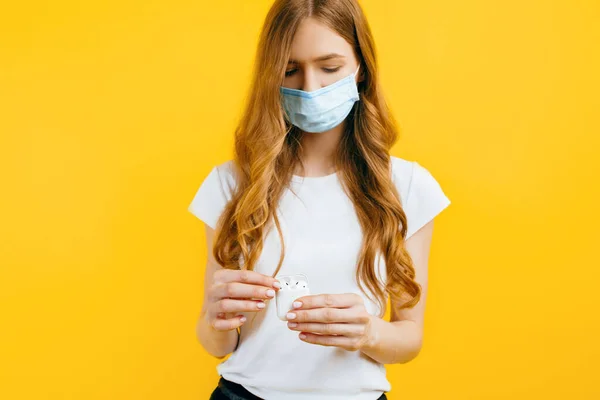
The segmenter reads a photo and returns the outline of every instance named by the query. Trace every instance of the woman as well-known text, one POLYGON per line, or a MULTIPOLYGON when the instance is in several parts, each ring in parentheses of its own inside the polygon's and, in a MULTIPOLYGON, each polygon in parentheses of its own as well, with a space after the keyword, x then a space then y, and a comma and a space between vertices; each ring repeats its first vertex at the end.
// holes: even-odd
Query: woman
POLYGON ((274 399, 278 400, 337 399, 386 399, 385 392, 391 391, 384 364, 409 362, 421 348, 428 256, 434 217, 451 203, 433 176, 419 163, 392 156, 388 152, 397 139, 397 129, 381 94, 372 35, 362 10, 355 0, 277 0, 268 13, 259 43, 250 96, 235 135, 235 158, 214 167, 201 185, 188 209, 206 224, 208 258, 203 305, 197 328, 198 339, 209 353, 220 358, 232 355, 216 367, 221 378, 210 399, 274 399), (298 273, 307 276, 311 294, 299 298, 284 322, 279 319, 273 299, 282 282, 276 277, 298 273), (383 320, 387 299, 391 305, 390 321, 383 320))

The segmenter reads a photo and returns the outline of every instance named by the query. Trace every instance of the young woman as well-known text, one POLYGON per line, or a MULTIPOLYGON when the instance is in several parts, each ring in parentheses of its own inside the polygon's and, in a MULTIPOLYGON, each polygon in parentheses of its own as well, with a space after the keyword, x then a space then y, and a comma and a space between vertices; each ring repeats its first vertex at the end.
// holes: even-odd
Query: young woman
POLYGON ((216 367, 221 378, 210 399, 340 400, 385 399, 392 386, 386 378, 385 364, 408 362, 419 353, 422 342, 428 258, 434 217, 451 203, 433 176, 420 164, 388 154, 397 137, 397 128, 384 100, 378 78, 374 43, 365 16, 356 0, 277 0, 268 13, 259 43, 249 100, 235 135, 235 158, 213 167, 194 197, 188 209, 206 224, 208 256, 203 306, 197 326, 197 338, 208 352, 218 358, 232 355, 216 367), (283 281, 277 277, 301 273, 307 278, 311 293, 298 299, 283 321, 278 317, 274 298, 283 281), (388 298, 391 305, 389 322, 383 319, 388 298))

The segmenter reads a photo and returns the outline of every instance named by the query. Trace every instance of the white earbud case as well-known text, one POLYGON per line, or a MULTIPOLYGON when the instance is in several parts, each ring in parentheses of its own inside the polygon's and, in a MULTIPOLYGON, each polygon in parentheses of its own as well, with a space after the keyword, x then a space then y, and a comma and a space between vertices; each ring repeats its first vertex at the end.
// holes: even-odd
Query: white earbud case
POLYGON ((305 274, 294 274, 290 275, 283 275, 275 277, 281 284, 281 289, 277 290, 276 299, 277 316, 283 321, 287 321, 286 314, 293 309, 293 303, 296 299, 310 294, 308 279, 305 274))

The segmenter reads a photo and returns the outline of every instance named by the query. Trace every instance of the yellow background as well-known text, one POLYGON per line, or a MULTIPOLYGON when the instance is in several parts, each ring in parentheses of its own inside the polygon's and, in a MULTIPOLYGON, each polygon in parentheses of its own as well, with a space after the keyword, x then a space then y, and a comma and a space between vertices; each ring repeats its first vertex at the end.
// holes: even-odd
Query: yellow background
MULTIPOLYGON (((2 178, 0 245, 0 399, 207 399, 217 382, 216 363, 195 340, 195 323, 200 308, 206 251, 202 223, 186 211, 198 186, 213 165, 231 158, 232 133, 246 92, 258 32, 271 1, 108 1, 4 2, 0 8, 0 167, 2 178)), ((592 382, 598 375, 599 341, 598 180, 600 6, 597 1, 430 1, 362 0, 379 49, 380 71, 387 96, 402 127, 402 137, 392 154, 419 161, 435 175, 453 204, 438 217, 432 247, 424 350, 408 365, 387 365, 393 399, 600 399, 600 389, 592 382)))

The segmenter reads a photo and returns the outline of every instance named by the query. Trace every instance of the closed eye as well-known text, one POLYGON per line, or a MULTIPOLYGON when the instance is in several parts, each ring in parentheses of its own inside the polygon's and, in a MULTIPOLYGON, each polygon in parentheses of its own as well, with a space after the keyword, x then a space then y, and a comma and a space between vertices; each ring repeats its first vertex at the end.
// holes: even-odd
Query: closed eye
MULTIPOLYGON (((340 70, 341 66, 340 67, 334 68, 323 68, 321 69, 327 73, 334 73, 340 70)), ((298 69, 297 68, 285 72, 285 76, 288 77, 296 73, 298 69)))

